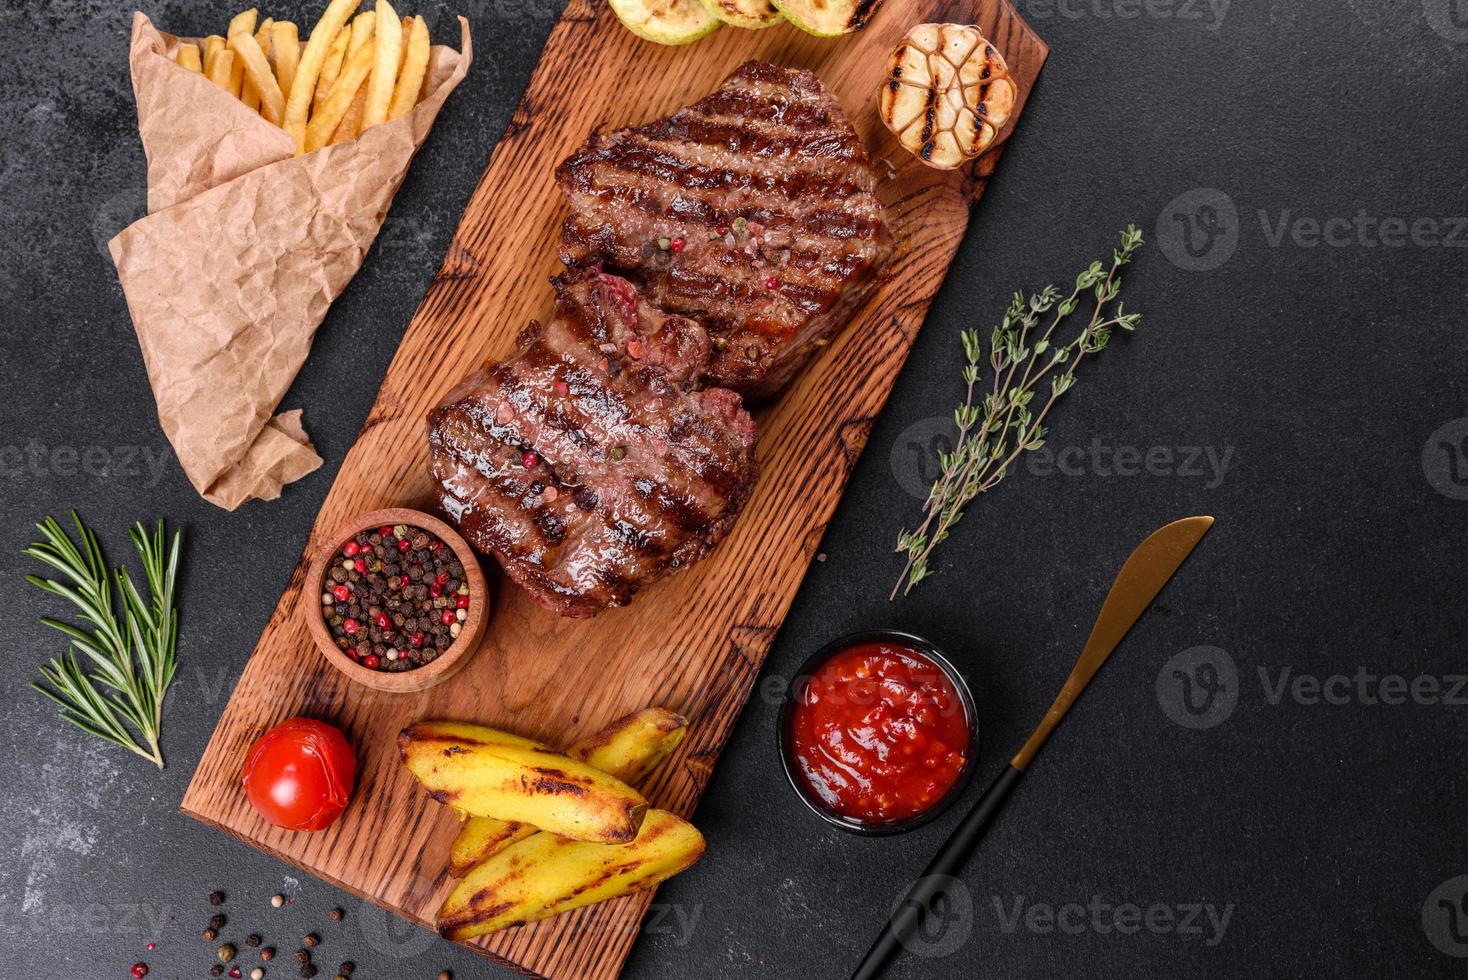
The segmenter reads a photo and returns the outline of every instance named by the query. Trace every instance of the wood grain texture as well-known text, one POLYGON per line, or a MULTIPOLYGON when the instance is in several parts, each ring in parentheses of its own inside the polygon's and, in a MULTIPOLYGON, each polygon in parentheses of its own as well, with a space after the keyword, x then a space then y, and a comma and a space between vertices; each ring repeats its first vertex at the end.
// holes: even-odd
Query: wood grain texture
MULTIPOLYGON (((1020 89, 1012 129, 1048 51, 1003 0, 891 0, 861 34, 838 40, 811 39, 787 24, 760 32, 725 29, 688 48, 662 48, 631 36, 600 0, 571 0, 466 212, 449 252, 390 367, 379 397, 323 506, 304 553, 308 558, 334 528, 354 513, 387 506, 432 507, 424 417, 472 367, 511 352, 515 334, 532 318, 550 316, 557 230, 568 211, 553 182, 553 168, 595 129, 643 123, 703 97, 749 57, 815 70, 841 100, 884 174, 878 193, 889 208, 899 245, 886 282, 863 311, 777 400, 759 411, 761 479, 735 529, 706 562, 648 588, 631 606, 588 621, 559 620, 494 574, 496 610, 477 657, 450 683, 417 695, 387 695, 352 685, 316 654, 301 614, 305 556, 284 593, 221 718, 182 804, 184 811, 408 919, 428 925, 453 884, 445 874, 448 846, 459 824, 449 810, 432 802, 397 760, 395 735, 406 724, 429 717, 476 721, 565 745, 627 712, 663 704, 692 718, 690 737, 644 787, 654 805, 691 815, 817 546, 851 471, 966 230, 970 209, 998 160, 997 148, 967 170, 944 174, 922 166, 878 122, 875 97, 888 53, 915 22, 976 23, 1002 52, 1020 89), (359 751, 359 780, 352 805, 339 823, 321 834, 292 834, 267 826, 251 809, 238 785, 240 763, 252 741, 275 723, 302 713, 340 725, 359 751)), ((560 980, 607 980, 618 974, 652 896, 645 893, 487 938, 474 948, 528 974, 560 980)), ((717 845, 703 860, 719 861, 717 845)))

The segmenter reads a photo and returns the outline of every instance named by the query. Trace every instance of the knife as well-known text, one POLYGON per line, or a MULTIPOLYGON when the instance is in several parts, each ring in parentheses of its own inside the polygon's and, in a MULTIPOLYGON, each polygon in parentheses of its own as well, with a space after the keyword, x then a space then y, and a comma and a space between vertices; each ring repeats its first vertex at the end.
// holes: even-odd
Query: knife
POLYGON ((890 960, 935 910, 949 882, 961 869, 1037 754, 1106 660, 1191 553, 1215 520, 1210 516, 1196 516, 1171 523, 1151 534, 1127 559, 1112 586, 1088 640, 1074 668, 1045 717, 1006 768, 977 801, 891 915, 889 921, 852 975, 852 980, 872 980, 881 976, 890 960))

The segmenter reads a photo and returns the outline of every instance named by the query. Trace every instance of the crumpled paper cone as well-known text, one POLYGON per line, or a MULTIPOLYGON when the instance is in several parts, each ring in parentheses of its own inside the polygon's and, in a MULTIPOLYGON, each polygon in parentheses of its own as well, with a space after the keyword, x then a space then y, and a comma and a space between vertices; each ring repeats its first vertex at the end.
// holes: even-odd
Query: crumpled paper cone
POLYGON ((212 83, 171 60, 179 39, 158 31, 141 12, 134 19, 130 64, 148 170, 150 214, 119 233, 109 244, 141 347, 162 425, 188 477, 205 499, 231 511, 251 499, 275 499, 283 487, 322 465, 302 426, 300 410, 273 415, 308 354, 311 342, 330 305, 355 275, 383 223, 396 192, 448 95, 463 79, 473 58, 468 23, 460 17, 462 50, 434 46, 422 100, 407 116, 365 130, 357 139, 296 157, 290 137, 212 83))

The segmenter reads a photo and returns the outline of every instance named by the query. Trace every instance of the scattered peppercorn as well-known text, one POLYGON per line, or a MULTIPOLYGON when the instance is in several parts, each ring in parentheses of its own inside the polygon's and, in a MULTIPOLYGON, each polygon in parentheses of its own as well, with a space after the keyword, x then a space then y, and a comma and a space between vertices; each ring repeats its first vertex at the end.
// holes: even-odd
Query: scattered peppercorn
POLYGON ((300 976, 308 979, 316 976, 318 972, 318 968, 310 963, 301 966, 299 973, 300 976))
POLYGON ((221 891, 213 891, 209 897, 209 903, 213 906, 219 906, 223 904, 225 900, 225 894, 221 891))
POLYGON ((307 949, 301 948, 296 951, 293 955, 296 962, 300 964, 305 964, 310 962, 310 954, 307 949))
POLYGON ((352 961, 344 961, 339 967, 338 972, 342 975, 349 977, 354 973, 355 967, 355 963, 352 961))
POLYGON ((249 934, 244 941, 246 946, 252 948, 256 948, 260 947, 263 941, 261 936, 257 934, 249 934))
POLYGON ((284 905, 285 900, 283 895, 278 894, 271 897, 271 905, 275 908, 280 908, 284 905))
POLYGON ((320 937, 314 933, 309 933, 303 939, 303 944, 309 948, 314 948, 320 944, 320 937))
POLYGON ((132 966, 131 971, 132 976, 140 980, 148 975, 149 969, 147 965, 141 961, 132 966))
POLYGON ((207 942, 211 942, 218 938, 218 931, 212 927, 206 927, 201 934, 203 940, 207 942))
POLYGON ((227 921, 226 917, 221 914, 217 914, 212 916, 209 922, 211 928, 218 930, 223 928, 227 921))
POLYGON ((230 967, 227 975, 233 980, 241 980, 242 974, 240 967, 238 965, 230 967))
POLYGON ((453 980, 452 972, 448 970, 442 970, 438 976, 438 980, 453 980))
POLYGON ((228 963, 234 959, 237 951, 235 946, 226 942, 218 948, 218 957, 222 963, 228 963))
POLYGON ((215 977, 222 976, 225 968, 222 964, 216 964, 209 969, 210 975, 215 977))
POLYGON ((262 980, 265 974, 264 968, 256 967, 250 973, 251 980, 262 980))
MULTIPOLYGON (((339 922, 343 921, 345 914, 344 910, 339 907, 335 907, 330 910, 329 915, 330 919, 334 922, 339 922)), ((467 597, 459 597, 466 600, 465 605, 467 607, 467 597)))
POLYGON ((264 947, 260 952, 260 957, 262 961, 268 962, 272 960, 276 954, 276 951, 274 947, 264 947))

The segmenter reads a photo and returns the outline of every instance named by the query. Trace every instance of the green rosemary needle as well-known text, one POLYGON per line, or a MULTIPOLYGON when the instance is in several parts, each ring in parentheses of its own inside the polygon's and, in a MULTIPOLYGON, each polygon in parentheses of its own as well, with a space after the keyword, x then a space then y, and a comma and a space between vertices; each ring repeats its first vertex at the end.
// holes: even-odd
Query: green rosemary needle
POLYGON ((41 668, 41 681, 31 686, 60 706, 61 717, 82 730, 138 754, 163 769, 164 761, 160 747, 161 716, 166 693, 175 673, 177 628, 176 585, 182 547, 182 531, 176 531, 168 542, 162 519, 150 536, 139 523, 130 534, 141 559, 150 597, 145 601, 125 568, 107 569, 95 534, 73 513, 79 539, 76 543, 52 517, 37 526, 44 540, 31 544, 23 553, 59 572, 60 580, 27 575, 27 582, 71 602, 80 613, 81 626, 46 617, 40 621, 70 638, 69 650, 41 668))
POLYGON ((906 564, 890 598, 907 593, 931 574, 930 558, 977 496, 1001 482, 1020 453, 1042 448, 1047 432, 1044 422, 1055 404, 1076 383, 1076 369, 1084 358, 1105 349, 1113 328, 1135 331, 1141 315, 1125 313, 1122 303, 1109 309, 1121 290, 1120 272, 1143 242, 1141 231, 1129 225, 1108 269, 1098 260, 1077 276, 1073 291, 1066 297, 1052 285, 1031 296, 1016 292, 1001 324, 991 334, 988 361, 993 383, 980 401, 983 353, 978 330, 963 330, 965 399, 954 415, 959 433, 953 452, 939 454, 940 472, 923 506, 924 521, 914 530, 899 533, 896 551, 906 556, 906 564), (1083 329, 1065 344, 1055 337, 1056 331, 1085 300, 1093 304, 1091 316, 1083 329), (1037 411, 1031 408, 1036 391, 1048 379, 1048 395, 1037 411))

